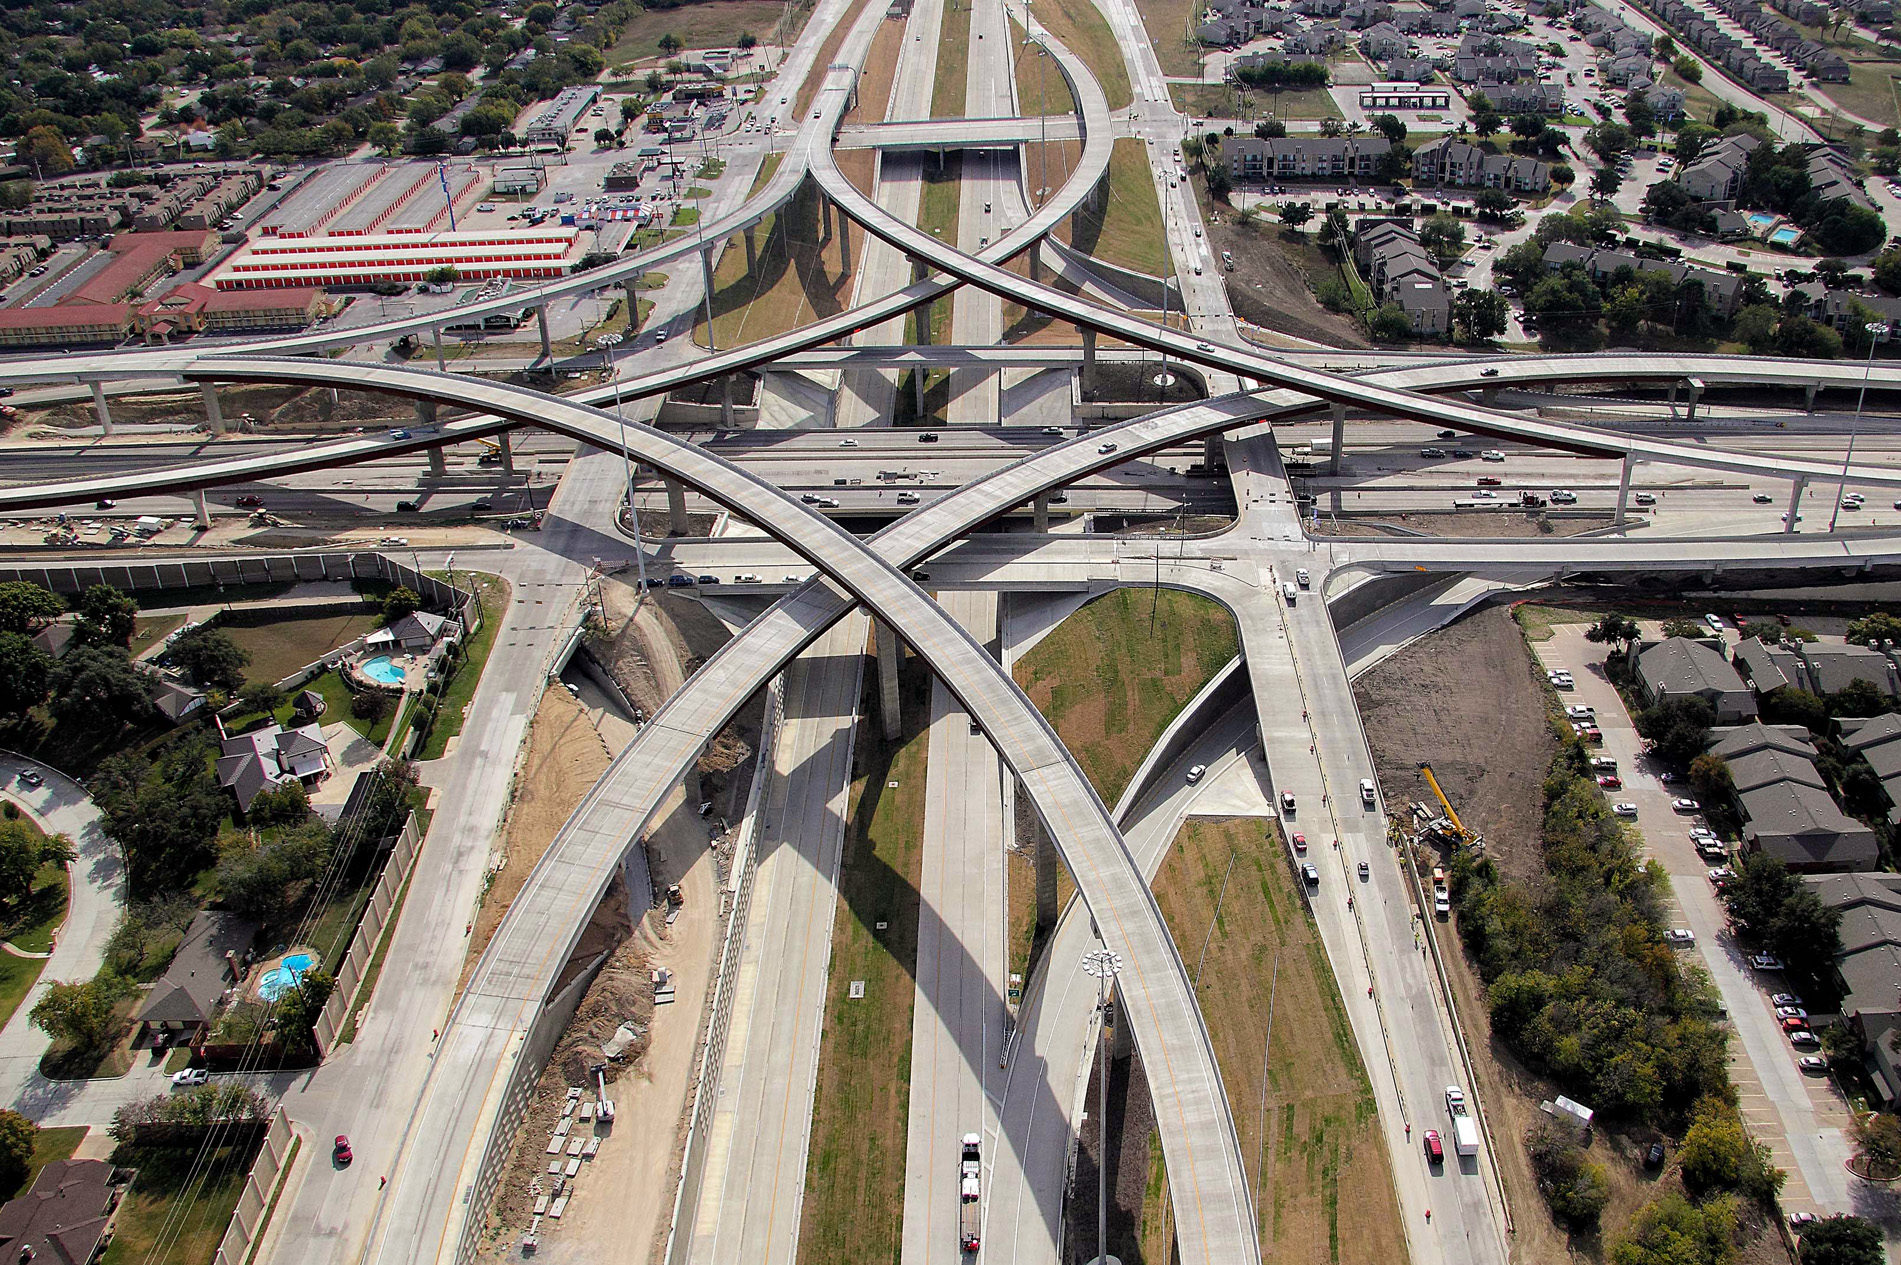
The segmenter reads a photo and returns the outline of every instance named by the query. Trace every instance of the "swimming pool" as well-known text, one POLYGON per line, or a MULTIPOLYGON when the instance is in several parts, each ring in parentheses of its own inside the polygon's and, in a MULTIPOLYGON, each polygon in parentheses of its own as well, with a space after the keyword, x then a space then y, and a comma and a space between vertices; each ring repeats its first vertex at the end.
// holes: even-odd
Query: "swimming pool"
POLYGON ((1769 235, 1767 240, 1773 244, 1788 246, 1793 246, 1798 242, 1801 236, 1801 230, 1793 226, 1785 226, 1776 230, 1769 235))
POLYGON ((379 655, 360 664, 360 670, 369 678, 383 685, 402 685, 405 680, 405 672, 386 655, 379 655))
POLYGON ((1778 217, 1770 213, 1758 212, 1747 212, 1744 216, 1752 228, 1761 229, 1771 226, 1777 222, 1778 217))
POLYGON ((261 979, 258 986, 259 997, 267 1001, 274 1001, 296 986, 301 978, 315 962, 314 956, 305 952, 286 957, 279 966, 266 972, 261 979))

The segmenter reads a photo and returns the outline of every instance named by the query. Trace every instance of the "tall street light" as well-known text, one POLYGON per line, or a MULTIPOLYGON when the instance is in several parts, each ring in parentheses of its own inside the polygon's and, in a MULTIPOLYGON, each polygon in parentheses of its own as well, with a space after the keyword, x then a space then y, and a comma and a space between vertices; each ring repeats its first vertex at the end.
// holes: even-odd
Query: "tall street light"
MULTIPOLYGON (((636 602, 644 600, 648 587, 643 548, 641 540, 634 486, 634 471, 627 440, 626 425, 621 400, 620 384, 612 350, 624 341, 626 336, 613 332, 600 339, 597 344, 607 349, 607 368, 614 385, 615 395, 615 412, 620 435, 625 477, 628 514, 634 541, 639 589, 636 602)), ((630 304, 636 301, 630 293, 627 298, 630 304)))
MULTIPOLYGON (((1102 1053, 1099 1081, 1098 1136, 1099 1197, 1098 1202, 1098 1254, 1095 1265, 1108 1265, 1107 1232, 1108 1112, 1109 1048, 1106 1041, 1106 1028, 1110 990, 1123 964, 1122 956, 1103 946, 1084 955, 1082 967, 1085 973, 1099 980, 1098 1013, 1102 1021, 1099 1027, 1099 1043, 1102 1053)), ((1119 1017, 1118 1022, 1127 1021, 1119 1017)))
POLYGON ((1885 322, 1870 322, 1863 325, 1865 333, 1869 336, 1869 350, 1865 365, 1864 378, 1858 393, 1857 405, 1843 461, 1841 479, 1838 485, 1837 494, 1828 529, 1831 533, 1835 530, 1846 488, 1846 482, 1862 414, 1876 346, 1880 340, 1891 335, 1891 327, 1885 322))

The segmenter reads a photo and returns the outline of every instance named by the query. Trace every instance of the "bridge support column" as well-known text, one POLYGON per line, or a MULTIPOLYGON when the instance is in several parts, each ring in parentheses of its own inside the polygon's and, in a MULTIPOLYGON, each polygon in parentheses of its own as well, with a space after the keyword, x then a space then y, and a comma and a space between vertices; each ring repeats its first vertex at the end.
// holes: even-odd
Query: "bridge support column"
POLYGON ((536 307, 536 313, 542 356, 547 359, 552 360, 552 353, 551 336, 548 321, 546 304, 536 307))
POLYGON ((912 371, 915 413, 921 420, 925 414, 926 378, 927 371, 922 365, 912 371))
POLYGON ((442 332, 440 327, 432 327, 432 333, 438 372, 445 372, 446 368, 442 340, 442 332))
POLYGON ((1812 382, 1805 386, 1805 411, 1809 414, 1813 414, 1815 410, 1815 403, 1820 383, 1812 382))
POLYGON ((1221 469, 1225 460, 1225 448, 1223 436, 1217 432, 1205 437, 1203 441, 1203 464, 1211 469, 1221 469))
POLYGON ((1040 240, 1031 245, 1028 263, 1030 280, 1034 283, 1041 283, 1042 279, 1041 256, 1040 240))
POLYGON ((848 270, 851 266, 850 257, 851 247, 849 237, 849 220, 840 208, 837 213, 836 225, 841 255, 841 267, 848 270))
POLYGON ((1034 834, 1035 927, 1039 929, 1053 927, 1058 917, 1057 897, 1059 857, 1051 836, 1039 816, 1031 812, 1031 828, 1034 834))
POLYGON ((1081 331, 1083 354, 1081 381, 1081 390, 1087 394, 1094 388, 1096 375, 1097 334, 1095 330, 1086 328, 1081 331))
POLYGON ((505 475, 513 475, 515 471, 512 451, 511 432, 501 431, 498 436, 501 467, 505 475))
POLYGON ((1626 454, 1622 463, 1614 521, 1617 525, 1626 522, 1626 511, 1634 462, 1634 457, 1630 454, 1626 454))
POLYGON ((196 527, 202 531, 209 530, 212 525, 206 493, 203 489, 197 489, 192 494, 196 527))
POLYGON ((832 204, 830 198, 821 191, 819 195, 819 211, 821 219, 821 244, 829 242, 832 236, 832 204))
POLYGON ((445 455, 441 446, 432 446, 426 450, 429 476, 442 479, 447 473, 445 455))
POLYGON ((749 274, 756 272, 757 266, 757 251, 754 228, 750 226, 744 230, 743 238, 747 262, 747 270, 749 274))
POLYGON ((1049 529, 1049 493, 1045 491, 1036 495, 1032 502, 1034 525, 1034 529, 1039 533, 1046 533, 1049 529))
POLYGON ((685 485, 671 477, 663 479, 667 493, 669 514, 669 534, 673 536, 686 536, 689 531, 685 485))
POLYGON ((1498 388, 1488 386, 1481 389, 1481 401, 1483 406, 1487 408, 1496 408, 1499 394, 1498 388))
POLYGON ((1792 533, 1796 530, 1799 506, 1802 494, 1806 486, 1806 477, 1797 476, 1793 481, 1791 494, 1783 528, 1784 533, 1792 533))
POLYGON ((913 309, 916 315, 916 345, 927 346, 931 344, 931 325, 932 303, 927 300, 913 309))
POLYGON ((875 623, 875 634, 880 691, 882 732, 886 742, 896 741, 901 733, 899 670, 902 651, 899 638, 889 626, 880 621, 875 623))
POLYGON ((89 384, 95 413, 106 437, 113 435, 113 424, 105 393, 100 382, 94 381, 89 384))
POLYGON ((416 423, 419 428, 430 428, 436 426, 438 409, 436 400, 420 399, 415 402, 416 423))
POLYGON ((1331 407, 1332 428, 1331 455, 1329 474, 1336 477, 1344 472, 1344 420, 1347 406, 1342 402, 1334 402, 1331 407))
POLYGON ((202 384, 201 391, 210 432, 214 436, 222 436, 226 434, 226 428, 215 384, 207 382, 202 384))
POLYGON ((721 405, 722 427, 728 430, 734 429, 732 392, 733 388, 733 376, 729 374, 723 378, 721 384, 722 392, 721 405))
POLYGON ((713 313, 712 302, 714 290, 714 281, 711 248, 699 252, 703 281, 703 307, 705 316, 708 351, 717 351, 713 330, 713 313))
POLYGON ((1692 379, 1688 384, 1689 396, 1685 418, 1686 422, 1692 423, 1695 421, 1697 406, 1703 390, 1703 384, 1700 380, 1692 379))
POLYGON ((1676 380, 1672 380, 1668 386, 1667 403, 1672 419, 1676 417, 1676 405, 1677 395, 1680 383, 1676 380))

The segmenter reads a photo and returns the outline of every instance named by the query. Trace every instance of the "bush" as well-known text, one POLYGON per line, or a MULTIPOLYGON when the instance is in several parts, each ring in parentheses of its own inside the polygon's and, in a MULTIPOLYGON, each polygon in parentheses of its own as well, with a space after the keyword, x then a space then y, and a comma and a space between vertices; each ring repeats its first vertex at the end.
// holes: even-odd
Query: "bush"
POLYGON ((1718 1197, 1693 1205, 1681 1195, 1672 1191, 1641 1208, 1609 1255, 1611 1265, 1724 1265, 1733 1258, 1739 1237, 1737 1210, 1733 1198, 1718 1197))
POLYGON ((0 1194, 10 1194, 19 1190, 25 1183, 33 1156, 37 1126, 21 1114, 11 1110, 0 1110, 0 1194))
POLYGON ((1589 1233, 1596 1231, 1600 1215, 1609 1202, 1608 1180, 1601 1166, 1589 1160, 1573 1139, 1560 1132, 1559 1127, 1545 1122, 1533 1128, 1527 1139, 1530 1162, 1539 1188, 1557 1222, 1575 1232, 1589 1233))
POLYGON ((351 711, 355 718, 373 723, 379 722, 389 714, 392 705, 390 697, 379 692, 366 690, 355 695, 352 700, 351 711))
POLYGON ((1799 1244, 1798 1259, 1802 1265, 1881 1265, 1885 1259, 1882 1231, 1872 1222, 1852 1215, 1836 1215, 1813 1223, 1803 1231, 1799 1244))
POLYGON ((1768 1148, 1752 1138, 1734 1107, 1719 1099, 1709 1096, 1698 1103, 1678 1151, 1684 1185, 1696 1196, 1735 1192, 1766 1203, 1772 1202, 1786 1175, 1770 1163, 1768 1148))

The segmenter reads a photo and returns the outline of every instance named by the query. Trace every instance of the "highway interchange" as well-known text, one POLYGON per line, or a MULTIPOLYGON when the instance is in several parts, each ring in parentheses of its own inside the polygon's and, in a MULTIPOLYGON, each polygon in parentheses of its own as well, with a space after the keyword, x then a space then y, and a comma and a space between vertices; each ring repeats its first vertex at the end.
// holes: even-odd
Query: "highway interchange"
MULTIPOLYGON (((925 901, 942 920, 921 943, 906 1258, 942 1255, 950 1200, 932 1171, 949 1153, 930 1139, 978 1124, 991 1139, 987 1250, 1023 1260, 1054 1260, 1062 1166, 1094 992, 1069 970, 1097 928, 1126 961, 1122 995, 1155 1092, 1184 1261, 1242 1261, 1259 1256, 1248 1184, 1197 1007, 1146 886, 1190 797, 1168 778, 1152 800, 1110 812, 985 647, 998 636, 997 586, 1085 591, 1147 574, 1214 596, 1237 615, 1269 777, 1308 806, 1372 773, 1347 681, 1356 650, 1337 639, 1320 601, 1284 608, 1271 594, 1291 566, 1397 570, 1425 567, 1519 582, 1568 571, 1684 570, 1684 539, 1308 541, 1272 441, 1250 423, 1310 415, 1327 401, 1554 450, 1757 478, 1835 480, 1840 462, 1611 431, 1481 408, 1456 393, 1594 381, 1861 383, 1862 367, 1715 357, 1444 359, 1343 375, 1239 344, 1216 278, 1190 285, 1195 330, 1178 334, 999 269, 1085 197, 1106 166, 1107 107, 1084 66, 1052 41, 1051 52, 1080 102, 1084 155, 1071 182, 1032 214, 1017 165, 985 149, 968 158, 955 247, 916 231, 917 159, 897 156, 869 198, 839 177, 830 153, 850 74, 832 70, 772 182, 708 231, 716 243, 777 205, 810 173, 850 221, 875 236, 848 312, 763 344, 691 360, 650 348, 630 359, 621 394, 640 401, 745 364, 763 365, 860 331, 888 346, 897 317, 958 285, 953 341, 980 350, 1000 338, 1002 297, 1054 312, 1080 326, 1205 367, 1212 390, 1270 385, 1039 444, 943 448, 941 489, 865 542, 741 464, 634 423, 623 432, 634 455, 769 533, 779 544, 707 543, 731 567, 780 581, 786 549, 808 576, 704 666, 619 759, 559 837, 480 962, 425 1073, 401 1034, 355 1056, 405 1068, 374 1101, 409 1114, 381 1197, 333 1189, 288 1211, 312 1232, 290 1231, 275 1253, 291 1259, 448 1260, 480 1220, 467 1201, 508 1132, 499 1106, 514 1076, 533 1073, 536 1015, 576 933, 623 854, 717 728, 784 668, 787 717, 767 816, 787 824, 838 819, 858 672, 868 609, 926 658, 935 673, 930 765, 967 779, 963 803, 1020 785, 1053 835, 1081 889, 1033 986, 1001 1085, 992 1071, 1001 1037, 1001 959, 993 885, 999 837, 948 828, 949 782, 927 806, 925 901), (1226 432, 1239 521, 1231 531, 1158 560, 1153 543, 1060 537, 964 539, 1000 514, 1142 457, 1226 432), (929 559, 932 587, 954 588, 939 606, 906 571, 929 559), (999 234, 990 205, 1023 217, 999 234), (912 258, 938 271, 912 283, 912 258)), ((404 454, 530 423, 587 444, 556 498, 563 539, 539 541, 545 584, 571 586, 575 557, 629 548, 601 532, 620 487, 608 387, 561 399, 415 369, 266 356, 362 343, 414 328, 398 323, 240 349, 181 349, 0 364, 0 381, 262 381, 377 389, 472 409, 474 416, 399 440, 380 435, 306 447, 246 446, 241 454, 55 479, 56 460, 0 492, 5 511, 276 479, 404 454)), ((754 959, 797 964, 753 1020, 735 1020, 730 1103, 685 1259, 794 1259, 810 1083, 837 835, 818 832, 761 869, 746 941, 754 959)), ((1314 905, 1397 1157, 1399 1132, 1447 1083, 1466 1082, 1444 1000, 1412 947, 1411 905, 1380 814, 1348 810, 1333 795, 1339 866, 1380 857, 1375 900, 1314 905)), ((1901 536, 1827 537, 1700 540, 1697 566, 1890 568, 1901 559, 1901 536)), ((1406 1230, 1417 1258, 1502 1262, 1506 1244, 1489 1166, 1435 1198, 1432 1231, 1406 1230)), ((454 767, 474 787, 486 762, 509 766, 556 621, 483 686, 509 696, 454 767)), ((969 114, 1015 113, 1002 6, 974 10, 969 114)), ((975 351, 953 380, 952 421, 994 424, 1001 378, 975 351)), ((857 403, 840 424, 865 428, 890 414, 897 352, 883 366, 847 369, 857 403)), ((570 295, 695 250, 690 238, 546 291, 570 295)), ((1180 131, 1164 86, 1137 66, 1138 113, 1158 138, 1180 131)), ((929 68, 902 61, 892 119, 928 113, 929 68)), ((929 60, 943 12, 929 0, 914 8, 904 55, 929 60)), ((486 838, 501 808, 494 787, 467 797, 467 838, 486 838)), ((434 961, 418 958, 418 988, 440 990, 458 941, 448 934, 434 961)), ((882 14, 854 23, 833 64, 858 64, 882 14)), ((1229 722, 1204 739, 1220 759, 1243 757, 1247 726, 1229 722)), ((1427 1206, 1417 1163, 1394 1164, 1404 1208, 1427 1206)), ((1852 472, 1857 486, 1901 487, 1901 470, 1863 463, 1852 472)), ((445 896, 471 881, 469 858, 437 858, 445 896)), ((807 42, 844 18, 843 5, 823 5, 807 29, 807 42)), ((1893 388, 1901 374, 1883 367, 1870 380, 1893 388)), ((1137 21, 1110 1, 1111 25, 1137 21)))

